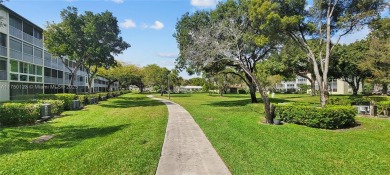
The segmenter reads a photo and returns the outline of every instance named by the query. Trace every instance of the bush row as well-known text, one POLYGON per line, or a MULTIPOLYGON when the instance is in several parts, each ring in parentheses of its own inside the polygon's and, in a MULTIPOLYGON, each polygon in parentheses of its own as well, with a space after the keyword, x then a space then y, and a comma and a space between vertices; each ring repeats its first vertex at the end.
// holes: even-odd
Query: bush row
POLYGON ((355 125, 355 117, 357 114, 356 108, 349 106, 333 106, 329 105, 324 108, 309 106, 300 105, 294 104, 279 104, 275 106, 275 116, 288 123, 292 123, 309 126, 310 127, 328 129, 334 129, 343 128, 355 125))
POLYGON ((73 100, 79 99, 83 105, 88 105, 91 98, 94 98, 98 101, 128 93, 132 91, 114 91, 116 92, 101 93, 85 95, 65 94, 42 94, 36 95, 29 100, 17 101, 13 101, 0 104, 0 125, 8 126, 13 125, 19 125, 32 124, 36 122, 36 120, 40 118, 42 104, 51 104, 51 115, 59 115, 65 110, 70 110, 73 105, 73 100))
POLYGON ((27 103, 4 103, 0 105, 0 124, 3 125, 12 125, 29 124, 33 124, 40 116, 40 111, 41 105, 37 104, 27 103))
POLYGON ((329 102, 330 102, 331 105, 348 105, 346 106, 353 105, 370 105, 371 102, 376 102, 374 103, 385 101, 390 101, 390 100, 388 97, 380 96, 348 96, 344 97, 341 97, 331 98, 329 102))

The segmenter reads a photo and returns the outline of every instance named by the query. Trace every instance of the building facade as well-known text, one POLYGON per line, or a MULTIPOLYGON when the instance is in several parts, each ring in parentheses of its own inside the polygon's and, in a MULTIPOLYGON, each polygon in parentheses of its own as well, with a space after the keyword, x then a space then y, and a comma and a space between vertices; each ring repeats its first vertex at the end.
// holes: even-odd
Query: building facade
MULTIPOLYGON (((300 76, 297 76, 294 80, 290 81, 283 81, 279 84, 276 87, 278 91, 283 92, 294 92, 299 91, 299 85, 309 85, 309 87, 310 87, 310 81, 300 76)), ((328 83, 328 89, 330 94, 350 94, 352 93, 352 89, 349 85, 349 84, 344 81, 340 79, 330 79, 328 83)), ((317 82, 316 81, 315 86, 316 90, 320 90, 319 89, 317 82)), ((360 84, 359 91, 357 92, 362 92, 362 87, 360 84)), ((311 94, 311 89, 309 88, 308 92, 307 93, 311 94)), ((308 74, 309 78, 312 75, 308 74)))
MULTIPOLYGON (((74 62, 67 60, 63 61, 53 56, 45 48, 43 42, 43 29, 3 5, 0 5, 0 93, 0 101, 5 101, 12 100, 24 95, 63 93, 72 92, 83 93, 88 92, 87 74, 82 66, 78 71, 74 82, 74 88, 69 88, 70 74, 69 68, 74 70, 76 65, 74 62)), ((106 91, 108 82, 103 77, 96 77, 92 83, 94 92, 106 91)), ((112 86, 112 90, 118 90, 118 85, 117 83, 112 86)))

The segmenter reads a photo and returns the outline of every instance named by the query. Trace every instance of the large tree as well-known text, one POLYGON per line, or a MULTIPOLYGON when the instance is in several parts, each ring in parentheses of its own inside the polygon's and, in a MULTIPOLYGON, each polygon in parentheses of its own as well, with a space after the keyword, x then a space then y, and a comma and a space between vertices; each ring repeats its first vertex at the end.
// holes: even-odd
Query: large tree
POLYGON ((367 78, 371 76, 371 72, 367 69, 363 69, 360 67, 361 61, 365 59, 368 49, 368 45, 366 40, 361 40, 347 45, 343 45, 336 48, 335 51, 334 56, 338 58, 334 62, 335 74, 335 78, 342 78, 346 82, 347 82, 352 89, 353 95, 357 95, 360 86, 364 81, 367 78))
POLYGON ((126 49, 131 46, 123 40, 122 37, 119 36, 120 32, 117 19, 113 16, 111 12, 106 11, 102 13, 96 14, 91 13, 93 12, 85 12, 85 15, 80 15, 84 22, 83 27, 84 36, 86 39, 86 44, 88 44, 87 51, 87 56, 83 65, 87 73, 88 85, 89 93, 92 93, 92 82, 95 77, 99 67, 109 67, 115 65, 116 63, 114 56, 122 53, 126 49))
POLYGON ((389 39, 390 33, 390 18, 384 18, 371 23, 370 27, 372 31, 369 36, 369 49, 366 56, 361 61, 361 68, 365 70, 371 71, 373 75, 372 79, 374 83, 381 84, 382 86, 382 94, 387 94, 388 88, 390 84, 390 37, 389 39))
POLYGON ((320 101, 322 106, 326 106, 328 99, 328 80, 329 64, 332 52, 342 37, 361 28, 378 16, 381 10, 384 6, 383 0, 350 0, 346 1, 336 0, 313 0, 309 6, 305 0, 286 1, 284 0, 253 0, 250 9, 251 19, 259 23, 259 28, 272 30, 275 32, 283 33, 295 41, 296 45, 303 49, 312 64, 320 90, 320 101), (317 55, 308 43, 308 39, 315 39, 318 41, 316 46, 326 49, 320 49, 317 55), (336 37, 332 44, 331 37, 336 37))
POLYGON ((83 15, 79 14, 77 8, 73 7, 69 7, 61 12, 61 22, 57 24, 53 22, 47 24, 47 30, 44 31, 45 39, 45 47, 56 57, 60 58, 70 73, 70 86, 73 86, 76 74, 80 67, 84 66, 88 73, 88 81, 90 87, 93 77, 95 76, 98 67, 114 65, 115 61, 112 54, 116 55, 131 46, 124 41, 119 35, 120 31, 115 17, 113 17, 111 12, 106 12, 98 14, 94 14, 91 12, 87 12, 83 15), (75 65, 67 63, 66 58, 70 61, 74 61, 75 65))
MULTIPOLYGON (((259 40, 254 41, 253 34, 261 31, 249 21, 248 10, 248 1, 241 1, 228 0, 228 1, 219 3, 216 9, 210 12, 200 11, 196 12, 192 15, 186 14, 179 20, 176 26, 176 34, 174 35, 179 45, 180 53, 177 62, 178 66, 188 65, 191 71, 195 71, 215 74, 228 68, 232 69, 231 74, 234 74, 242 78, 249 88, 252 102, 257 103, 256 93, 257 87, 254 79, 250 74, 254 74, 256 70, 256 63, 260 61, 274 48, 275 44, 264 44, 257 45, 259 40), (216 27, 219 24, 227 29, 231 23, 235 29, 241 33, 240 40, 238 44, 245 45, 240 52, 245 53, 245 57, 241 57, 241 63, 238 62, 232 59, 225 59, 224 53, 220 54, 211 53, 203 56, 208 57, 214 56, 213 61, 203 62, 199 61, 195 63, 193 51, 194 40, 194 34, 212 26, 216 27), (242 66, 246 66, 247 70, 243 70, 242 66)), ((225 32, 229 32, 226 29, 225 32)))
POLYGON ((187 33, 190 38, 191 44, 180 48, 180 53, 186 60, 189 65, 199 68, 206 68, 214 64, 226 64, 231 65, 231 68, 237 68, 245 73, 246 76, 250 78, 250 83, 255 84, 252 90, 256 91, 256 86, 259 91, 263 101, 265 109, 267 123, 272 123, 272 119, 269 100, 266 89, 256 77, 256 63, 260 61, 268 58, 269 54, 275 47, 277 43, 277 35, 256 27, 249 19, 247 1, 236 1, 230 0, 218 5, 216 10, 211 12, 211 18, 203 25, 193 29, 188 29, 187 33), (257 34, 267 35, 267 37, 254 37, 257 34))
POLYGON ((151 65, 148 65, 143 68, 143 72, 145 80, 146 85, 153 87, 153 86, 157 86, 159 89, 161 93, 161 97, 162 96, 164 91, 167 87, 168 81, 168 77, 170 73, 170 72, 167 68, 158 66, 159 65, 153 64, 149 64, 151 65))

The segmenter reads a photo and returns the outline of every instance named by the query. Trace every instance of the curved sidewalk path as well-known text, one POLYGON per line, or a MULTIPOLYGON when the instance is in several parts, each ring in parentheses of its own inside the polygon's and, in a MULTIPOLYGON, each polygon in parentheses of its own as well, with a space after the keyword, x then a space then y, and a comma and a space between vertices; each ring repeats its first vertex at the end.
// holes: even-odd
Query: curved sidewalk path
POLYGON ((224 175, 230 175, 230 172, 209 141, 201 129, 196 123, 190 114, 181 106, 171 101, 157 98, 153 98, 150 94, 148 97, 162 102, 167 105, 169 114, 165 137, 161 155, 156 173, 156 175, 215 175, 219 174, 224 175))

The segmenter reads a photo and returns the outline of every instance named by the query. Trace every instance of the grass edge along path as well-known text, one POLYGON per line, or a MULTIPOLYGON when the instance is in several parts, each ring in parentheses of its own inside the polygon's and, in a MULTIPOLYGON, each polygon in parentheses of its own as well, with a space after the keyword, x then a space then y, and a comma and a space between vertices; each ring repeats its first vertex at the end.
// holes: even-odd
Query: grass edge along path
POLYGON ((168 115, 165 105, 160 102, 152 100, 140 94, 128 94, 102 102, 98 105, 89 105, 85 110, 79 111, 68 111, 63 113, 62 117, 50 121, 46 123, 32 126, 12 127, 0 128, 0 174, 121 174, 154 174, 158 163, 164 138, 168 115), (32 143, 31 141, 39 136, 49 134, 53 134, 54 138, 44 143, 32 143))
MULTIPOLYGON (((291 124, 287 124, 280 126, 259 124, 259 120, 264 116, 263 106, 259 104, 251 104, 248 95, 243 95, 209 96, 205 94, 171 94, 171 100, 181 105, 191 114, 233 174, 390 174, 390 120, 373 118, 357 117, 357 121, 361 123, 360 127, 344 130, 326 130, 291 124)), ((277 94, 272 102, 286 102, 301 101, 313 103, 317 103, 319 97, 312 97, 304 95, 285 95, 277 94)))

